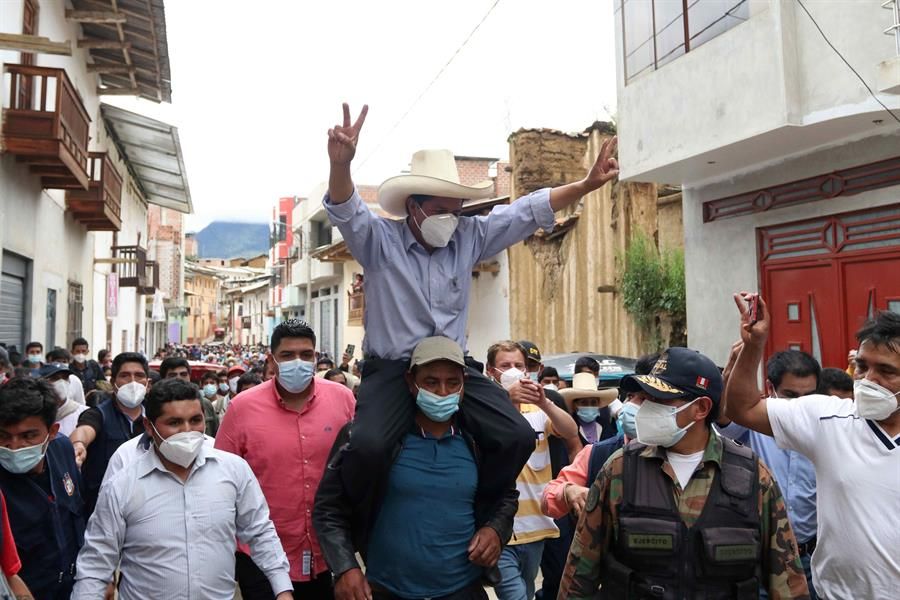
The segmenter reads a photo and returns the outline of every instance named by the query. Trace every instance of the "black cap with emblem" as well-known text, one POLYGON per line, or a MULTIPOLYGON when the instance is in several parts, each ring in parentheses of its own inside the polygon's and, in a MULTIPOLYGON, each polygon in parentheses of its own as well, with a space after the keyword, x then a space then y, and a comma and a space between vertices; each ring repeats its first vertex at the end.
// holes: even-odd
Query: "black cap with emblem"
POLYGON ((661 355, 649 375, 633 375, 624 377, 619 387, 626 392, 643 391, 655 398, 663 400, 709 396, 717 405, 720 401, 723 390, 723 380, 719 369, 711 359, 692 349, 681 347, 671 347, 661 355))
POLYGON ((525 350, 526 359, 539 363, 542 361, 542 357, 540 351, 536 345, 532 342, 525 340, 523 340, 518 342, 521 347, 525 350))

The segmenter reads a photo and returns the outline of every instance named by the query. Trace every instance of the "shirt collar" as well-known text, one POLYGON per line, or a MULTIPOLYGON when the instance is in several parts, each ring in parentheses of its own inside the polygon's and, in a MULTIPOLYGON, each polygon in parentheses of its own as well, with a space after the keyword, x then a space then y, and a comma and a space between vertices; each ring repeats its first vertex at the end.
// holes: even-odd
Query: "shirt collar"
MULTIPOLYGON (((721 437, 713 428, 709 428, 709 439, 702 458, 703 463, 713 462, 721 468, 722 463, 723 445, 721 437)), ((647 446, 639 455, 644 458, 656 458, 666 462, 667 459, 667 449, 661 446, 647 446)))

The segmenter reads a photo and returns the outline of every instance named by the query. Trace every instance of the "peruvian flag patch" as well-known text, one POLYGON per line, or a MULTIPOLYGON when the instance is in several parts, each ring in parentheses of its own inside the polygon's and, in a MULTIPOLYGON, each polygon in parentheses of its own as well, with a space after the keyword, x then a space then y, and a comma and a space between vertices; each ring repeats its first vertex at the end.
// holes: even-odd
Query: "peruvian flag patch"
POLYGON ((698 376, 696 382, 696 386, 701 388, 705 390, 706 389, 708 388, 709 381, 706 377, 698 376))

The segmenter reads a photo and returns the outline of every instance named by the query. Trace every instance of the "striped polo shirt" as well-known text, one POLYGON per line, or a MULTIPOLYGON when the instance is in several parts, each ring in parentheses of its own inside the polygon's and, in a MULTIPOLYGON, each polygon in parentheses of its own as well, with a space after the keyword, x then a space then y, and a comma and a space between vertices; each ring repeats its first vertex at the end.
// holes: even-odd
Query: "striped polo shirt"
POLYGON ((546 539, 559 537, 559 532, 553 520, 542 513, 540 504, 543 491, 553 478, 547 437, 553 430, 548 416, 536 406, 529 404, 521 404, 519 409, 534 431, 536 442, 535 449, 517 479, 517 489, 519 493, 519 505, 515 518, 513 536, 508 545, 516 545, 540 541, 546 539))

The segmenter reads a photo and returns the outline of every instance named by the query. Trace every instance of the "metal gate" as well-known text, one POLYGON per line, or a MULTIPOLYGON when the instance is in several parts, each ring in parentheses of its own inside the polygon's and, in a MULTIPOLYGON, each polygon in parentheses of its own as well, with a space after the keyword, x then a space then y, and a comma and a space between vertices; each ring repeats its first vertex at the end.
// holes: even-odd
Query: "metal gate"
POLYGON ((28 332, 26 317, 28 270, 28 260, 9 252, 3 252, 0 267, 0 341, 8 346, 16 345, 20 353, 24 351, 24 346, 28 332))

